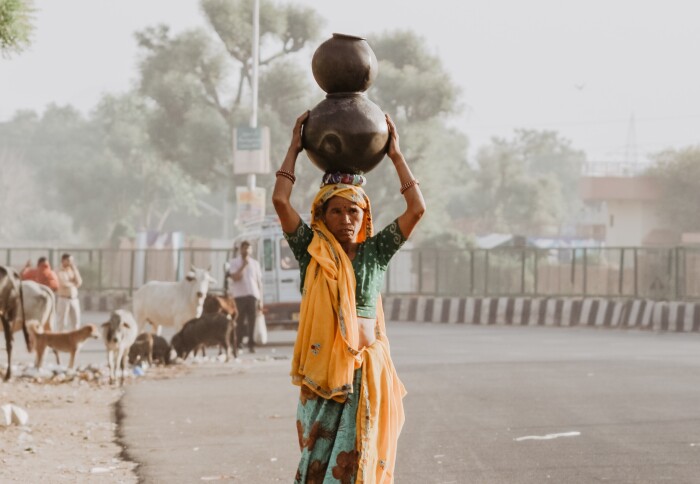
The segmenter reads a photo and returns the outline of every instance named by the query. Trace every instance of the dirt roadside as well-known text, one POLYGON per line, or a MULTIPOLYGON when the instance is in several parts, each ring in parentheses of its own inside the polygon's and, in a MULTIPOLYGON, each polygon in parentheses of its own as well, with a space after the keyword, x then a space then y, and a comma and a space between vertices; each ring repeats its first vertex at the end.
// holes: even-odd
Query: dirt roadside
MULTIPOLYGON (((0 382, 0 406, 10 403, 25 409, 30 417, 26 426, 0 426, 0 482, 99 482, 132 483, 138 482, 135 463, 128 461, 118 440, 116 404, 123 394, 123 390, 100 379, 89 381, 75 378, 70 381, 17 377, 9 382, 0 382)), ((183 366, 166 368, 151 368, 144 377, 127 379, 126 386, 148 384, 148 380, 178 377, 189 370, 183 366)))

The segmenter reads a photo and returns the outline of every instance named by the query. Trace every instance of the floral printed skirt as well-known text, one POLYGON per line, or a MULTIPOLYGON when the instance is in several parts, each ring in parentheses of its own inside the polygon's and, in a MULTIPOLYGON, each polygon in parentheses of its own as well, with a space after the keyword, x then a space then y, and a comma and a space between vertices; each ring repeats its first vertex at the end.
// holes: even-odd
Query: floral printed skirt
POLYGON ((354 483, 358 465, 359 452, 356 448, 356 416, 358 405, 361 381, 361 368, 354 373, 353 391, 344 403, 322 398, 302 384, 297 413, 297 428, 301 453, 301 458, 295 479, 295 484, 310 484, 333 483, 350 484, 354 483))

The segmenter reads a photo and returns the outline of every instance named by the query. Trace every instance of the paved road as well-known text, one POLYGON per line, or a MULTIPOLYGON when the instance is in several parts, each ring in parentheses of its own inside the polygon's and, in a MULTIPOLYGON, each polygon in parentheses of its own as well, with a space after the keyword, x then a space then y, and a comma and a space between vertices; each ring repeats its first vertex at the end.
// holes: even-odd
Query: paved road
MULTIPOLYGON (((623 483, 700 483, 700 335, 570 328, 457 326, 396 323, 389 328, 394 360, 409 393, 405 401, 407 420, 400 442, 396 481, 400 483, 623 483)), ((289 359, 292 346, 284 344, 285 335, 275 334, 279 344, 252 355, 245 354, 240 363, 198 365, 191 374, 178 379, 149 381, 129 386, 121 404, 125 415, 121 428, 130 456, 142 464, 139 471, 144 482, 200 482, 214 480, 250 483, 291 482, 298 458, 295 416, 297 390, 288 383, 289 359)))

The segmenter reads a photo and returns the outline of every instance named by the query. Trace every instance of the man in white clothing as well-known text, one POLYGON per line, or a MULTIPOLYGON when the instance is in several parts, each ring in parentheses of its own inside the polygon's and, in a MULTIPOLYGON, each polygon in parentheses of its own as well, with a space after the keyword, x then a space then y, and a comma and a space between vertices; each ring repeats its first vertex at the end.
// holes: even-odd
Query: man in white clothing
POLYGON ((262 300, 263 290, 261 268, 259 262, 250 256, 250 244, 247 240, 240 243, 240 254, 230 261, 228 276, 233 280, 229 288, 238 308, 237 329, 237 335, 240 346, 244 336, 248 336, 248 345, 251 353, 255 352, 254 331, 257 312, 262 310, 262 300))
POLYGON ((82 278, 70 254, 64 253, 61 258, 61 266, 57 273, 58 282, 57 299, 57 331, 68 331, 78 329, 81 325, 81 318, 80 303, 78 297, 78 289, 82 284, 82 278))

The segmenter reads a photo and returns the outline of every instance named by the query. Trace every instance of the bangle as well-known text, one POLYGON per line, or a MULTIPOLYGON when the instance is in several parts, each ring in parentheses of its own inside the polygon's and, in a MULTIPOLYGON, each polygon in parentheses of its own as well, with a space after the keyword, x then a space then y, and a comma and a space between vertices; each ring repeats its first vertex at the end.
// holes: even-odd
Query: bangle
POLYGON ((420 184, 418 180, 414 178, 414 179, 411 180, 403 184, 400 189, 400 192, 402 195, 408 190, 414 186, 419 186, 420 184))
POLYGON ((296 178, 294 174, 288 171, 286 171, 281 169, 276 172, 276 176, 282 176, 288 179, 294 184, 296 180, 296 178))

